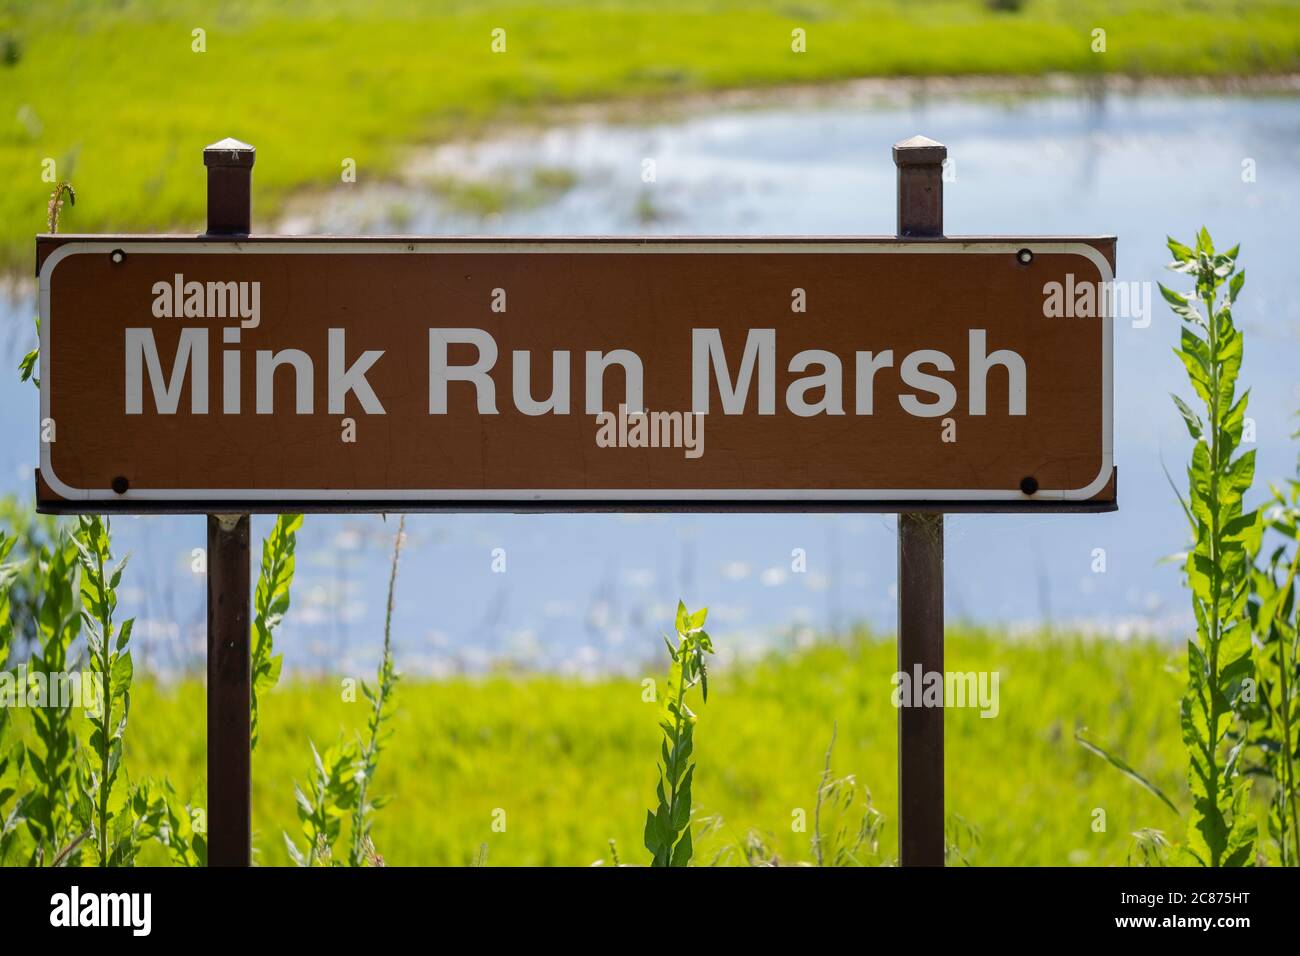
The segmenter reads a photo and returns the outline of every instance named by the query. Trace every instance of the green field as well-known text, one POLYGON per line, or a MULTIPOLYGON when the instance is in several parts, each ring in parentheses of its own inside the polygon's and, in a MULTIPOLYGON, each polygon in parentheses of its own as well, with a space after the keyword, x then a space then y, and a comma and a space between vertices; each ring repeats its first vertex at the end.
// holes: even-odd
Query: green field
MULTIPOLYGON (((608 856, 608 840, 615 839, 622 862, 646 863, 641 836, 646 810, 652 806, 659 741, 655 705, 642 702, 640 680, 581 681, 534 676, 401 682, 392 743, 382 756, 375 789, 393 800, 376 815, 376 849, 390 865, 471 863, 486 843, 488 865, 586 865, 608 856), (492 831, 493 812, 505 809, 506 832, 492 831)), ((986 720, 970 709, 947 711, 947 806, 968 861, 976 865, 1124 865, 1133 844, 1132 831, 1151 826, 1181 838, 1182 824, 1163 804, 1073 741, 1075 729, 1084 725, 1185 806, 1185 759, 1178 736, 1179 656, 1173 646, 1056 637, 1017 641, 957 629, 949 632, 947 669, 1000 671, 1000 715, 986 720), (1106 812, 1106 832, 1092 830, 1097 807, 1106 812)), ((717 675, 696 731, 695 820, 720 815, 725 826, 697 844, 697 864, 730 846, 729 863, 744 862, 738 849, 752 829, 787 863, 811 860, 809 833, 792 832, 793 811, 804 809, 811 832, 816 794, 833 723, 840 728, 832 764, 835 775, 854 774, 886 817, 880 844, 884 860, 896 857, 896 713, 889 701, 895 651, 892 641, 861 639, 849 645, 823 645, 717 675)), ((322 747, 364 726, 363 704, 342 704, 337 684, 285 682, 263 700, 261 738, 254 760, 254 823, 260 863, 287 864, 282 830, 298 835, 292 782, 305 780, 311 764, 309 737, 322 747)), ((134 691, 125 760, 130 774, 169 775, 183 797, 204 779, 204 701, 201 681, 190 681, 166 690, 140 681, 134 691)))
POLYGON ((1123 73, 1133 75, 1229 75, 1293 72, 1300 68, 1300 18, 1294 3, 1217 0, 1065 0, 896 2, 892 0, 800 0, 786 3, 662 0, 510 0, 428 3, 374 0, 340 13, 338 4, 265 2, 3 0, 0 4, 0 253, 0 269, 29 268, 33 234, 42 230, 51 185, 42 180, 45 159, 77 187, 78 204, 64 222, 65 231, 199 229, 205 201, 201 148, 230 134, 257 145, 255 220, 265 225, 290 191, 338 184, 344 158, 355 159, 361 179, 390 174, 404 145, 470 132, 491 119, 528 117, 547 105, 615 97, 671 96, 680 92, 870 76, 949 74, 1123 73), (806 53, 791 51, 791 31, 806 30, 806 53), (1106 52, 1092 52, 1092 30, 1106 30, 1106 52), (492 30, 505 29, 506 51, 492 52, 492 30), (195 29, 205 30, 206 52, 192 52, 195 29))

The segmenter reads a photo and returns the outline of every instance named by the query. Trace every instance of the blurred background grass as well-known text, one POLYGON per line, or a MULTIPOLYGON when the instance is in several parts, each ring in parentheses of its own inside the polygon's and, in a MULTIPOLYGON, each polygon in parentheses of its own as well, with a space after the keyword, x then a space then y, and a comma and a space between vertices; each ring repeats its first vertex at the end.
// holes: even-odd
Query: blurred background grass
MULTIPOLYGON (((622 862, 646 862, 640 834, 653 797, 659 742, 655 705, 643 702, 641 682, 614 678, 585 682, 550 676, 500 677, 400 683, 393 739, 382 757, 374 791, 393 800, 375 819, 376 848, 388 864, 461 865, 473 862, 487 843, 487 865, 585 865, 608 857, 608 840, 615 839, 622 862), (493 811, 506 810, 506 832, 492 832, 493 811)), ((1000 714, 984 720, 974 708, 946 711, 948 814, 964 821, 962 844, 979 835, 968 861, 980 865, 1124 865, 1133 844, 1132 831, 1149 826, 1181 834, 1181 825, 1160 802, 1074 742, 1075 728, 1085 727, 1181 802, 1186 774, 1176 715, 1182 663, 1169 645, 1041 636, 1021 641, 979 631, 949 628, 947 669, 1000 671, 1000 714), (1092 831, 1096 808, 1106 811, 1105 832, 1092 831)), ((838 721, 838 739, 831 763, 834 776, 854 774, 886 817, 880 847, 886 859, 896 857, 896 713, 888 700, 896 653, 894 642, 860 636, 849 642, 822 645, 735 668, 711 681, 710 702, 697 708, 695 805, 697 817, 721 816, 724 826, 697 847, 700 863, 755 829, 784 862, 808 861, 815 798, 833 725, 838 721), (805 810, 809 832, 792 832, 792 812, 805 810)), ((300 840, 292 784, 305 781, 311 765, 309 738, 322 748, 364 727, 364 703, 343 703, 338 682, 288 682, 265 697, 253 775, 255 843, 261 864, 288 864, 282 830, 300 840)), ((167 687, 141 681, 134 690, 125 761, 131 775, 169 776, 184 798, 205 779, 203 682, 192 679, 167 687)))
POLYGON ((492 118, 526 116, 546 105, 622 96, 668 96, 688 91, 870 76, 961 74, 1122 73, 1132 75, 1234 75, 1296 71, 1300 64, 1300 17, 1295 3, 1230 0, 928 0, 806 0, 766 3, 749 0, 495 0, 429 3, 412 0, 373 0, 364 4, 170 1, 0 0, 0 249, 0 269, 27 268, 51 186, 41 180, 43 159, 55 159, 59 178, 74 181, 80 200, 74 221, 77 231, 200 229, 205 200, 201 147, 230 134, 259 148, 255 178, 257 222, 265 227, 290 190, 336 182, 345 156, 356 160, 361 178, 392 171, 402 145, 470 132, 492 118), (791 29, 807 30, 807 54, 791 53, 791 29), (507 53, 491 53, 491 30, 506 29, 507 53), (1106 53, 1092 53, 1092 29, 1106 29, 1106 53), (206 53, 191 52, 194 29, 206 30, 206 53))

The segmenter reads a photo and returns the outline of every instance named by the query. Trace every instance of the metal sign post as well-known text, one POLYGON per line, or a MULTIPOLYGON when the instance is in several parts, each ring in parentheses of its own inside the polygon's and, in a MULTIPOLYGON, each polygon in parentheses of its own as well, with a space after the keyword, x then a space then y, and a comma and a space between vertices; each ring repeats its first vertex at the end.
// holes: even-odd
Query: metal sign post
MULTIPOLYGON (((251 862, 251 785, 250 516, 246 514, 207 514, 207 743, 208 861, 210 866, 248 866, 251 862)), ((204 149, 204 161, 208 171, 208 236, 226 238, 247 236, 251 230, 251 179, 255 148, 230 138, 204 149)))
MULTIPOLYGON (((910 675, 918 665, 923 673, 943 673, 944 646, 943 512, 903 512, 898 515, 897 601, 898 641, 898 671, 910 675)), ((898 709, 899 853, 902 866, 943 866, 944 857, 944 707, 903 707, 898 709)), ((943 236, 942 164, 948 152, 945 146, 920 135, 899 142, 892 148, 898 174, 897 197, 897 232, 900 239, 924 240, 943 236)))

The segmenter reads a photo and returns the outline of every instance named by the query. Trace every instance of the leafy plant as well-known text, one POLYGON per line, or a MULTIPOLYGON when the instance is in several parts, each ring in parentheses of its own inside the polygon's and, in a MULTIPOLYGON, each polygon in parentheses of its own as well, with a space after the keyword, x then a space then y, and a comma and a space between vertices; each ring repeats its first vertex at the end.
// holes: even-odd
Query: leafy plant
POLYGON ((88 751, 80 769, 80 819, 90 835, 100 866, 127 865, 132 861, 141 836, 136 827, 144 823, 131 810, 147 810, 147 799, 136 809, 122 765, 122 748, 129 710, 133 665, 129 644, 134 620, 129 618, 118 628, 114 622, 118 587, 128 559, 113 564, 109 529, 105 520, 96 514, 79 516, 75 538, 81 570, 81 596, 91 672, 97 683, 96 701, 89 720, 88 751))
POLYGON ((1188 641, 1188 686, 1181 705, 1182 736, 1190 758, 1189 781, 1194 805, 1189 819, 1186 848, 1194 860, 1206 866, 1246 865, 1252 862, 1256 829, 1246 806, 1250 785, 1240 763, 1244 737, 1234 731, 1235 711, 1250 687, 1253 670, 1249 598, 1251 569, 1263 530, 1259 512, 1244 512, 1243 497, 1254 481, 1255 451, 1232 457, 1240 445, 1249 393, 1236 397, 1236 384, 1243 356, 1243 337, 1233 320, 1232 307, 1244 284, 1245 274, 1237 271, 1238 246, 1219 254, 1207 230, 1201 229, 1192 248, 1170 238, 1167 245, 1174 258, 1168 269, 1193 280, 1195 289, 1185 294, 1160 286, 1163 297, 1183 321, 1177 354, 1204 409, 1204 420, 1184 399, 1173 397, 1195 444, 1188 472, 1189 495, 1179 496, 1194 538, 1184 565, 1197 627, 1196 639, 1188 641), (1227 284, 1226 296, 1220 298, 1219 289, 1227 284))
POLYGON ((282 667, 282 655, 274 654, 272 632, 290 608, 290 591, 295 571, 296 534, 302 523, 302 514, 278 515, 270 534, 263 541, 261 565, 255 592, 251 655, 251 747, 256 748, 259 732, 259 697, 278 683, 282 667))
POLYGON ((138 820, 143 823, 137 835, 137 841, 152 838, 166 848, 174 865, 185 867, 203 867, 207 865, 206 829, 197 822, 206 818, 205 810, 196 800, 183 804, 170 780, 164 780, 161 784, 146 780, 133 790, 132 801, 138 820))
POLYGON ((676 647, 665 637, 665 642, 672 660, 667 691, 660 715, 660 726, 663 733, 656 810, 647 812, 643 843, 652 855, 652 865, 658 867, 682 867, 688 865, 693 855, 690 822, 694 764, 692 760, 694 727, 697 719, 686 703, 687 692, 699 683, 703 700, 707 702, 708 681, 705 655, 713 652, 711 639, 703 628, 707 615, 707 607, 691 614, 680 600, 675 617, 676 647))
MULTIPOLYGON (((47 208, 47 231, 52 234, 57 234, 63 205, 63 196, 66 195, 71 206, 75 206, 76 198, 75 190, 70 182, 60 181, 51 195, 47 208)), ((36 372, 40 351, 39 343, 40 331, 40 317, 35 316, 35 325, 38 344, 23 356, 19 365, 20 379, 24 382, 31 380, 38 389, 40 382, 36 372)))
MULTIPOLYGON (((55 859, 79 834, 73 832, 74 758, 76 742, 72 702, 44 700, 31 711, 37 747, 28 749, 28 762, 36 780, 24 813, 33 842, 32 862, 39 865, 55 859)), ((62 534, 51 548, 42 550, 37 561, 40 593, 37 614, 38 647, 30 657, 29 672, 50 675, 67 673, 69 649, 80 631, 81 621, 76 591, 77 569, 77 544, 62 534)))
POLYGON ((1248 723, 1248 739, 1258 764, 1248 769, 1272 783, 1268 827, 1273 858, 1282 866, 1300 866, 1300 817, 1298 785, 1300 753, 1300 628, 1297 621, 1296 580, 1300 562, 1300 465, 1295 479, 1290 480, 1286 489, 1273 488, 1273 503, 1266 516, 1268 526, 1282 538, 1265 563, 1253 573, 1251 611, 1256 639, 1255 664, 1259 687, 1258 699, 1242 710, 1248 723))
MULTIPOLYGON (((21 833, 26 795, 19 793, 25 763, 26 751, 20 739, 10 729, 10 708, 0 701, 0 865, 4 864, 21 833)), ((10 594, 13 583, 18 575, 18 567, 6 561, 15 543, 15 539, 0 532, 0 674, 7 674, 7 666, 14 633, 10 612, 10 594)))
POLYGON ((38 389, 40 386, 40 380, 36 370, 39 361, 40 353, 39 341, 40 335, 40 319, 39 315, 34 318, 37 342, 36 346, 24 354, 19 364, 20 381, 26 382, 30 380, 38 389))
POLYGON ((290 857, 298 866, 334 866, 334 846, 341 836, 343 820, 351 816, 350 840, 346 862, 350 866, 384 865, 371 840, 372 814, 386 803, 386 799, 370 797, 369 786, 376 773, 379 754, 390 734, 383 729, 393 714, 395 689, 398 678, 392 658, 391 629, 396 577, 404 535, 405 519, 403 515, 395 537, 388 588, 383 654, 374 688, 362 682, 363 693, 370 706, 366 736, 341 740, 322 755, 312 742, 313 772, 306 789, 295 786, 299 820, 308 845, 304 852, 286 833, 284 837, 290 857))
POLYGON ((313 759, 313 772, 306 791, 295 785, 299 819, 308 844, 306 852, 301 851, 287 833, 284 838, 291 858, 298 866, 333 866, 333 848, 341 833, 342 822, 358 803, 358 787, 356 778, 357 750, 353 741, 341 741, 321 755, 313 742, 309 742, 313 759))
POLYGON ((394 697, 398 676, 393 663, 391 640, 391 629, 397 571, 404 537, 405 514, 399 520, 391 561, 386 607, 383 652, 375 688, 362 681, 363 695, 371 705, 367 737, 361 748, 357 778, 357 798, 353 814, 349 865, 358 867, 378 860, 370 834, 372 813, 387 802, 386 798, 370 798, 369 785, 377 769, 379 752, 391 732, 383 729, 395 709, 394 697))
POLYGON ((10 617, 13 628, 11 655, 17 659, 39 644, 38 619, 43 588, 40 568, 41 556, 58 542, 61 534, 58 520, 52 516, 37 514, 30 503, 21 501, 14 495, 0 496, 0 526, 13 543, 9 558, 14 576, 8 586, 10 617))

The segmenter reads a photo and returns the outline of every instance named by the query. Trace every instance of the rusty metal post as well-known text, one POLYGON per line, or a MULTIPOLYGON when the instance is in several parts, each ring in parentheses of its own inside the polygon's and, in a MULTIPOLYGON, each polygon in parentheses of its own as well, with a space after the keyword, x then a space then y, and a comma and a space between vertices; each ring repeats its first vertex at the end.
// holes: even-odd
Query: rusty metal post
MULTIPOLYGON (((218 515, 207 515, 207 763, 208 859, 209 866, 248 866, 251 862, 251 781, 250 518, 248 514, 218 515)), ((254 148, 231 138, 205 148, 204 161, 208 171, 208 210, 207 237, 245 236, 251 232, 251 174, 255 156, 254 148)))
POLYGON ((228 138, 204 148, 204 163, 207 170, 207 236, 247 236, 251 231, 251 173, 255 158, 255 148, 238 140, 228 138))
MULTIPOLYGON (((944 519, 943 513, 900 513, 898 517, 898 669, 914 683, 925 673, 944 673, 944 600, 943 541, 944 519)), ((944 711, 942 707, 904 706, 898 710, 899 852, 902 866, 943 866, 944 860, 944 711)), ((920 135, 896 143, 892 149, 898 176, 897 236, 901 239, 939 238, 943 236, 942 164, 948 152, 945 146, 920 135)))

